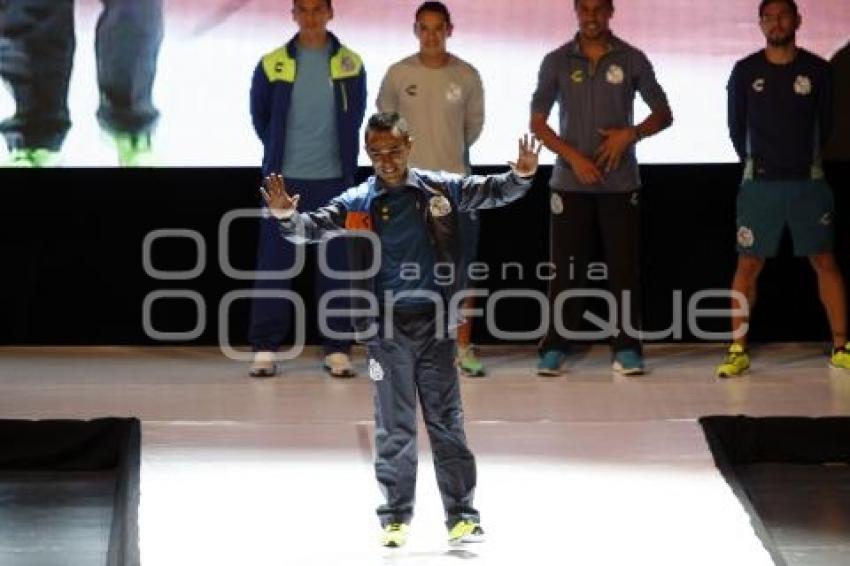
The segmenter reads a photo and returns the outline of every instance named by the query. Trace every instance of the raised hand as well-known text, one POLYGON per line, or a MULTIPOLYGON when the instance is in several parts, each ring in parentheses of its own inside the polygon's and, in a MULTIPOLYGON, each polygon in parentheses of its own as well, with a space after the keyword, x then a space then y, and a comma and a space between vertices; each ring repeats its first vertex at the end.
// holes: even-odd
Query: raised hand
POLYGON ((264 179, 263 186, 259 189, 271 213, 278 217, 289 215, 296 210, 301 195, 290 196, 286 190, 286 187, 282 176, 278 174, 272 173, 264 179))
POLYGON ((529 140, 529 135, 525 134, 518 142, 518 157, 516 162, 508 162, 515 174, 524 177, 533 176, 537 169, 539 160, 539 154, 542 148, 542 143, 533 135, 529 140))
POLYGON ((601 170, 603 167, 606 172, 610 172, 618 167, 623 154, 637 139, 637 133, 635 128, 615 128, 613 129, 600 129, 599 132, 604 138, 596 153, 596 164, 601 170))

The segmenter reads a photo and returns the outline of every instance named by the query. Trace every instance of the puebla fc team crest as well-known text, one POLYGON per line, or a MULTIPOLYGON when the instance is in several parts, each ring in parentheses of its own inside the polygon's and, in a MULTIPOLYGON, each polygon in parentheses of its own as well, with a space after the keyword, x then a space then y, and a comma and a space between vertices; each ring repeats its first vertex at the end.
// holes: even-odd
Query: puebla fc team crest
POLYGON ((434 196, 430 199, 429 204, 430 213, 434 217, 442 217, 448 215, 452 209, 450 202, 445 196, 440 195, 438 196, 434 196))
POLYGON ((798 95, 805 96, 810 94, 812 90, 812 86, 811 81, 808 77, 803 75, 798 75, 794 83, 794 90, 798 95))
POLYGON ((384 378, 384 373, 383 369, 378 361, 374 359, 369 359, 368 369, 369 377, 374 381, 382 381, 384 378))
POLYGON ((446 94, 446 101, 453 103, 460 101, 462 98, 462 87, 455 83, 451 83, 448 87, 446 94))
POLYGON ((553 215, 559 215, 563 212, 564 208, 563 201, 562 197, 556 193, 552 193, 550 200, 550 209, 553 215))
POLYGON ((749 248, 753 246, 755 238, 752 230, 745 226, 741 226, 737 233, 737 241, 739 245, 743 248, 749 248))
POLYGON ((341 61, 341 66, 344 71, 349 72, 353 72, 357 66, 354 60, 350 56, 344 55, 341 61))
POLYGON ((611 84, 618 85, 623 83, 624 79, 624 72, 622 68, 616 64, 612 64, 608 69, 606 73, 606 77, 607 81, 611 84))

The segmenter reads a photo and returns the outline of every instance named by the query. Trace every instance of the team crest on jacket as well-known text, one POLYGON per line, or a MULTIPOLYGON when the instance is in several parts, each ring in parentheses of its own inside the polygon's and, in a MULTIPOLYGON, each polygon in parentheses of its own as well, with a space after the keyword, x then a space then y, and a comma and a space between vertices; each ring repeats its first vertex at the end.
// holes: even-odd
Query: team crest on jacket
POLYGON ((353 59, 349 55, 344 55, 341 60, 341 67, 344 71, 349 72, 353 72, 357 66, 353 59))
POLYGON ((606 74, 606 78, 609 83, 617 85, 622 83, 624 79, 624 72, 622 68, 616 64, 612 64, 608 69, 606 74))
POLYGON ((434 196, 430 199, 429 204, 430 213, 434 217, 442 217, 448 215, 452 209, 450 202, 445 196, 440 195, 438 196, 434 196))
POLYGON ((384 377, 384 373, 383 369, 380 364, 375 359, 371 358, 369 360, 368 369, 369 377, 374 381, 381 381, 384 377))
POLYGON ((457 102, 461 100, 462 96, 462 87, 454 82, 450 83, 446 92, 446 100, 449 102, 457 102))
POLYGON ((755 238, 753 233, 751 229, 745 226, 741 226, 737 233, 737 241, 739 245, 743 248, 749 248, 753 246, 755 238))
POLYGON ((810 94, 812 90, 812 86, 811 81, 808 77, 803 75, 798 75, 794 83, 794 90, 798 95, 805 96, 810 94))
POLYGON ((563 200, 561 196, 553 192, 550 198, 550 208, 553 215, 559 215, 563 213, 564 207, 563 200))

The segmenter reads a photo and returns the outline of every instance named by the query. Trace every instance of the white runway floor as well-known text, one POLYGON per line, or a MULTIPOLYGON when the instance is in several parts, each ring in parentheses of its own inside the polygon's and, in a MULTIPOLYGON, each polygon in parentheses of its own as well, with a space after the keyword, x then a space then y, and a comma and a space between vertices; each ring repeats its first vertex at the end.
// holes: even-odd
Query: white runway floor
POLYGON ((465 563, 483 565, 768 565, 773 563, 753 532, 747 516, 715 468, 696 418, 713 414, 804 416, 847 415, 850 410, 850 373, 828 370, 821 346, 789 344, 756 349, 753 374, 736 380, 716 380, 711 370, 722 355, 722 346, 656 346, 648 348, 649 375, 630 379, 611 375, 606 348, 594 348, 558 379, 534 376, 535 353, 531 347, 490 347, 483 353, 493 376, 484 380, 463 379, 467 432, 478 461, 479 483, 476 499, 488 537, 487 542, 455 550, 446 544, 438 493, 423 433, 417 508, 408 547, 387 551, 377 544, 379 530, 373 510, 381 498, 371 468, 372 438, 370 387, 359 355, 360 378, 334 382, 320 372, 315 351, 288 367, 285 376, 263 381, 247 379, 244 366, 224 358, 213 348, 0 348, 0 418, 83 418, 133 415, 143 420, 141 542, 143 565, 436 565, 465 563))

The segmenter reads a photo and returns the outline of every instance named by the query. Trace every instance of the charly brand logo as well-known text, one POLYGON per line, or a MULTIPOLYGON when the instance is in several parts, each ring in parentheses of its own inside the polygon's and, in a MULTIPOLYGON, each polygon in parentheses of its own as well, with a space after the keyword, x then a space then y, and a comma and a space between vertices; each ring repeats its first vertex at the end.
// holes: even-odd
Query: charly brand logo
POLYGON ((418 87, 416 84, 411 84, 406 86, 404 90, 407 95, 413 97, 417 95, 418 87))
POLYGON ((584 80, 584 74, 582 70, 580 69, 576 69, 578 70, 573 71, 570 76, 571 80, 575 83, 582 83, 584 80))
POLYGON ((761 78, 758 78, 753 82, 752 87, 755 92, 763 92, 765 87, 765 79, 761 78))

